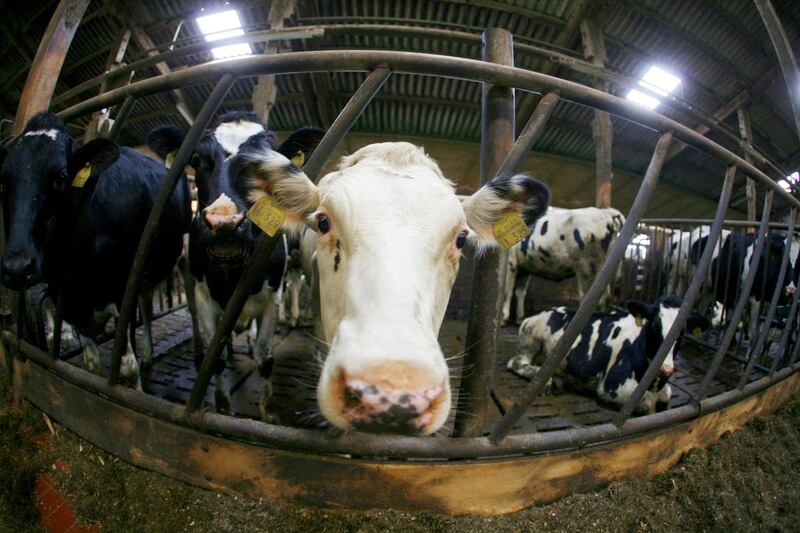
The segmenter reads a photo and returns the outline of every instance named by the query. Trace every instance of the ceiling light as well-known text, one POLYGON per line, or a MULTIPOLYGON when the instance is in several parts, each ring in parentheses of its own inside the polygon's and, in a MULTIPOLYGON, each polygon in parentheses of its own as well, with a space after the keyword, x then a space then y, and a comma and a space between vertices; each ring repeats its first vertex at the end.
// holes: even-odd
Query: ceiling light
MULTIPOLYGON (((230 10, 207 15, 196 18, 196 22, 206 41, 211 42, 222 39, 245 35, 238 14, 235 10, 230 10)), ((215 59, 219 59, 237 56, 252 54, 252 49, 248 43, 240 43, 213 48, 211 51, 215 59)))

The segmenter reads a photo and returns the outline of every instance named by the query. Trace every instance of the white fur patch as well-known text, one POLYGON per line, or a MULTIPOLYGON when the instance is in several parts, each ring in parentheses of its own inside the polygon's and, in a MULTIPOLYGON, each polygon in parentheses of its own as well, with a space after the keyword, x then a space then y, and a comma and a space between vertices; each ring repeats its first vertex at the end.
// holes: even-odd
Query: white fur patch
POLYGON ((222 193, 213 203, 204 209, 204 213, 213 213, 223 215, 230 215, 235 214, 238 210, 234 202, 226 194, 222 193))
MULTIPOLYGON (((664 338, 666 335, 674 323, 680 308, 669 308, 661 306, 659 312, 662 329, 661 333, 664 338)), ((661 367, 674 367, 674 343, 670 348, 670 349, 661 367)))
POLYGON ((48 129, 46 130, 36 130, 27 132, 23 135, 26 137, 33 136, 45 136, 50 138, 51 140, 56 141, 59 131, 55 129, 48 129))
POLYGON ((247 121, 237 121, 220 124, 214 131, 214 135, 216 139, 223 148, 227 154, 232 155, 237 153, 240 146, 252 136, 265 131, 265 127, 261 124, 247 121))

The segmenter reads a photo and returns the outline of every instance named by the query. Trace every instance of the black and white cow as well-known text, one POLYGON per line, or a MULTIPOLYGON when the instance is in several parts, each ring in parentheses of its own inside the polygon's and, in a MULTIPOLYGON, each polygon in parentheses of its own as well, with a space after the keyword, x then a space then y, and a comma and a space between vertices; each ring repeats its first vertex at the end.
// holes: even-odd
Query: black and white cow
MULTIPOLYGON (((236 111, 221 115, 194 148, 190 164, 194 168, 198 195, 197 215, 192 222, 189 245, 189 265, 194 282, 200 332, 204 346, 208 346, 220 317, 255 249, 256 240, 261 230, 244 215, 252 203, 233 188, 231 164, 238 154, 266 154, 276 150, 289 158, 302 157, 313 149, 322 137, 322 129, 302 128, 278 147, 276 135, 264 126, 253 113, 236 111)), ((286 270, 287 250, 285 236, 274 250, 257 288, 247 301, 237 324, 237 332, 248 330, 253 354, 262 383, 260 409, 263 420, 273 419, 267 409, 271 391, 270 379, 273 365, 271 339, 275 324, 276 301, 275 292, 281 285, 286 270)), ((148 135, 148 144, 153 151, 163 158, 180 146, 185 134, 174 126, 161 126, 148 135)), ((223 380, 224 359, 217 368, 215 396, 217 411, 231 413, 229 391, 223 380)), ((201 362, 202 353, 196 353, 196 365, 201 362)))
POLYGON ((285 210, 284 230, 299 231, 304 225, 314 231, 304 236, 303 243, 315 255, 319 279, 322 337, 328 348, 317 389, 318 406, 328 422, 339 429, 426 436, 440 429, 450 413, 451 399, 448 366, 437 339, 449 296, 459 268, 462 248, 470 241, 479 246, 496 246, 495 225, 511 214, 518 214, 530 229, 546 209, 550 193, 543 183, 524 175, 495 178, 461 203, 452 182, 445 178, 438 166, 422 149, 405 142, 371 144, 342 159, 336 170, 323 177, 316 186, 286 158, 276 153, 238 154, 232 164, 238 169, 234 187, 252 202, 268 194, 285 210))
MULTIPOLYGON (((674 322, 681 302, 676 296, 663 297, 653 304, 632 300, 627 302, 628 312, 595 313, 576 340, 556 374, 572 389, 594 394, 603 401, 619 405, 624 404, 632 394, 663 341, 667 332, 674 322)), ((552 353, 574 313, 562 307, 539 313, 524 320, 520 327, 518 336, 520 353, 508 361, 507 368, 521 377, 532 379, 548 355, 552 353)), ((636 412, 653 413, 657 403, 667 403, 672 395, 668 381, 674 370, 674 354, 680 344, 680 338, 670 350, 660 369, 659 378, 655 380, 636 408, 636 412)), ((710 326, 707 319, 693 314, 687 321, 686 329, 693 333, 695 328, 706 329, 710 326)))
MULTIPOLYGON (((666 243, 667 249, 664 262, 665 276, 667 281, 666 294, 684 295, 704 249, 707 243, 710 230, 710 226, 704 225, 688 231, 673 230, 666 243)), ((721 248, 719 245, 715 245, 712 257, 714 261, 718 256, 721 248)), ((725 241, 731 231, 722 229, 721 240, 725 241)))
MULTIPOLYGON (((0 149, 2 161, 2 181, 6 191, 10 226, 9 237, 2 259, 2 283, 12 289, 26 289, 41 281, 46 282, 49 296, 64 288, 63 318, 78 329, 85 347, 84 364, 91 372, 100 373, 100 353, 90 336, 103 328, 109 317, 115 315, 123 297, 127 279, 143 229, 166 170, 163 164, 130 148, 120 147, 105 139, 96 139, 82 146, 67 133, 62 121, 51 113, 40 113, 30 120, 21 136, 5 150, 0 149), (83 171, 85 175, 97 176, 98 183, 90 202, 85 222, 77 230, 77 247, 71 248, 71 233, 77 221, 78 202, 82 191, 73 180, 83 171), (75 261, 70 277, 61 283, 66 259, 75 261)), ((144 289, 141 301, 145 320, 152 311, 152 288, 169 277, 181 252, 183 234, 188 230, 190 218, 189 194, 186 178, 182 176, 166 207, 144 275, 144 289)), ((137 361, 130 346, 122 361, 121 374, 127 381, 140 385, 137 361)))
MULTIPOLYGON (((567 209, 551 207, 537 222, 530 235, 509 250, 509 263, 503 308, 503 321, 508 323, 512 296, 516 294, 516 322, 521 322, 525 318, 524 303, 531 275, 553 281, 576 277, 579 295, 581 300, 596 276, 625 221, 624 216, 614 208, 593 208, 567 209)), ((604 308, 611 293, 608 288, 598 304, 604 308)))

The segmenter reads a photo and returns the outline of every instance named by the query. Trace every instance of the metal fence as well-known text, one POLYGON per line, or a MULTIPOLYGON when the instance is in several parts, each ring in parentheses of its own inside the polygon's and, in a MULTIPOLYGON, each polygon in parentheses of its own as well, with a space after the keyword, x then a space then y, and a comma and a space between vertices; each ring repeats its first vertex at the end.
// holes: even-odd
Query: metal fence
MULTIPOLYGON (((570 81, 513 67, 513 42, 504 30, 488 30, 484 35, 484 48, 496 47, 482 61, 410 52, 342 50, 287 53, 205 64, 136 82, 82 101, 58 113, 63 120, 70 121, 103 108, 118 107, 110 138, 116 139, 137 99, 186 86, 208 83, 217 84, 194 122, 164 179, 148 219, 130 273, 117 325, 108 380, 103 379, 58 360, 58 344, 49 354, 20 337, 20 331, 3 333, 8 345, 69 380, 130 407, 173 422, 269 446, 322 453, 397 458, 452 458, 497 457, 581 446, 637 434, 687 420, 724 407, 765 388, 797 370, 797 354, 800 344, 793 337, 799 290, 794 296, 780 342, 782 352, 792 351, 792 358, 772 365, 763 377, 749 384, 745 379, 763 348, 769 328, 760 329, 751 356, 746 359, 739 388, 706 399, 706 390, 733 340, 753 284, 755 268, 743 284, 708 371, 691 404, 644 417, 631 417, 633 410, 657 376, 659 368, 681 332, 706 283, 717 244, 705 247, 688 274, 683 301, 676 319, 638 386, 613 423, 542 434, 508 435, 512 428, 543 390, 591 316, 606 286, 614 279, 622 260, 641 269, 641 293, 655 294, 665 279, 647 273, 651 267, 641 250, 657 250, 658 230, 664 239, 667 229, 647 230, 656 223, 642 218, 655 190, 668 150, 677 140, 716 158, 727 167, 715 216, 707 222, 709 242, 716 243, 721 234, 735 179, 752 180, 767 189, 753 255, 754 264, 761 260, 775 196, 790 207, 789 235, 793 233, 795 213, 800 203, 750 162, 684 125, 631 102, 570 81), (128 326, 134 318, 141 278, 163 210, 197 143, 236 79, 258 75, 327 71, 364 71, 369 73, 305 164, 305 173, 315 180, 330 155, 389 77, 398 72, 484 82, 483 128, 493 124, 502 134, 486 136, 482 151, 482 182, 515 171, 547 125, 547 121, 559 98, 603 111, 660 133, 648 167, 618 239, 556 347, 524 392, 488 437, 481 437, 474 420, 456 422, 457 437, 393 437, 355 434, 333 437, 317 431, 280 426, 205 412, 200 407, 217 362, 244 304, 279 238, 261 234, 252 259, 222 315, 186 405, 178 405, 118 385, 128 326), (537 92, 545 95, 521 134, 513 140, 513 89, 537 92)), ((477 263, 467 339, 470 349, 466 363, 481 371, 461 386, 470 398, 467 408, 473 414, 485 411, 496 349, 502 281, 498 254, 488 254, 477 263), (471 346, 470 339, 483 339, 471 346)), ((767 325, 773 320, 779 295, 777 288, 767 308, 767 325)), ((85 185, 81 212, 85 212, 96 182, 85 185)), ((59 312, 56 327, 62 327, 59 312)))

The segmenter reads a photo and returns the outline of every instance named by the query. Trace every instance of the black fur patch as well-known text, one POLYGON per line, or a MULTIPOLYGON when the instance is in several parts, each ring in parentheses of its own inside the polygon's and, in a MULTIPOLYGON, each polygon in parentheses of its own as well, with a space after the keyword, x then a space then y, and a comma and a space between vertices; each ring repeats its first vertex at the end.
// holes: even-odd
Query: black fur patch
POLYGON ((531 228, 535 225, 536 220, 542 216, 546 211, 550 201, 550 191, 545 184, 531 177, 524 175, 517 175, 512 177, 503 176, 495 178, 485 185, 492 189, 499 197, 522 204, 522 215, 526 225, 531 228))
POLYGON ((579 230, 576 228, 573 233, 574 238, 580 250, 584 249, 585 245, 581 237, 579 230))
POLYGON ((340 240, 337 239, 336 244, 336 252, 334 260, 334 271, 337 272, 341 261, 341 251, 340 240))
POLYGON ((547 232, 548 226, 548 222, 550 221, 545 221, 542 226, 541 231, 541 235, 545 235, 547 232))
POLYGON ((47 112, 40 112, 33 116, 28 122, 25 128, 24 132, 42 130, 55 129, 62 133, 66 133, 66 129, 62 120, 55 114, 47 112))
POLYGON ((545 258, 549 258, 551 254, 546 250, 542 248, 540 248, 539 251, 545 258))
POLYGON ((560 235, 560 240, 563 241, 565 240, 565 235, 563 234, 560 235))
POLYGON ((604 251, 608 251, 609 246, 611 240, 613 236, 613 232, 610 228, 606 234, 601 241, 601 245, 604 251))

